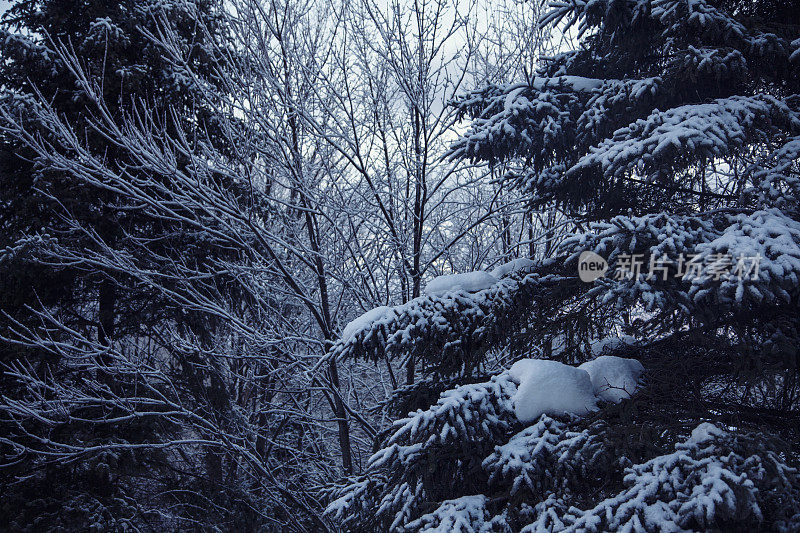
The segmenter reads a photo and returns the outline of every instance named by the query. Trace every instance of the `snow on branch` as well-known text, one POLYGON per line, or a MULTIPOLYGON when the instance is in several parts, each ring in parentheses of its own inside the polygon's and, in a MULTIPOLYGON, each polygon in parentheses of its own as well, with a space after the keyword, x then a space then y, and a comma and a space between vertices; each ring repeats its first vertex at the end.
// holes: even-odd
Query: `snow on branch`
POLYGON ((800 129, 800 119, 783 101, 768 95, 738 96, 716 100, 710 103, 686 105, 664 111, 655 110, 650 115, 616 131, 613 136, 594 147, 566 172, 565 179, 582 175, 596 169, 608 176, 618 176, 635 169, 642 169, 646 174, 668 166, 680 168, 697 159, 723 156, 757 139, 764 141, 774 125, 789 129, 800 129))
POLYGON ((590 232, 572 235, 562 243, 561 251, 570 255, 567 264, 573 264, 581 252, 588 249, 606 258, 613 266, 624 256, 637 255, 648 263, 652 260, 661 261, 667 270, 666 275, 648 272, 649 265, 644 265, 640 275, 632 276, 611 275, 595 284, 587 293, 587 297, 627 306, 639 301, 650 311, 677 307, 689 315, 703 307, 711 306, 718 310, 745 310, 760 304, 788 304, 800 298, 797 286, 800 279, 800 225, 777 209, 770 209, 746 213, 735 210, 712 212, 702 215, 669 216, 663 213, 638 217, 618 216, 606 223, 593 224, 590 232), (689 260, 705 268, 701 271, 691 273, 686 265, 689 260), (685 261, 682 269, 680 262, 682 256, 685 261))
POLYGON ((459 138, 450 148, 451 158, 464 158, 474 160, 494 161, 515 156, 525 156, 531 153, 541 153, 553 147, 565 134, 564 124, 569 115, 569 106, 564 101, 575 97, 554 92, 541 92, 524 84, 504 87, 491 86, 478 92, 466 95, 454 104, 463 113, 469 112, 475 117, 468 132, 459 138))
POLYGON ((435 368, 440 374, 454 374, 475 364, 483 351, 507 338, 525 319, 526 311, 536 305, 535 295, 549 291, 565 291, 576 285, 559 283, 567 279, 560 275, 547 273, 530 273, 522 277, 520 273, 500 279, 496 284, 476 292, 458 290, 422 296, 394 308, 383 308, 355 321, 329 351, 325 359, 361 358, 378 361, 385 357, 414 357, 435 368))
POLYGON ((579 36, 595 28, 600 28, 614 40, 622 40, 632 24, 651 24, 651 30, 659 33, 662 38, 669 39, 673 46, 684 44, 714 43, 724 46, 733 46, 749 55, 753 59, 770 56, 774 59, 788 60, 794 44, 774 34, 747 27, 734 17, 704 0, 635 0, 627 2, 614 2, 610 0, 594 0, 589 2, 582 0, 554 0, 549 3, 550 10, 539 23, 543 26, 555 26, 563 23, 567 27, 579 23, 579 36))
POLYGON ((800 136, 795 135, 791 137, 783 144, 769 153, 747 169, 746 174, 751 185, 746 192, 747 196, 753 197, 759 206, 773 206, 778 208, 796 212, 800 207, 800 180, 797 169, 800 158, 800 136))
POLYGON ((469 131, 453 144, 450 151, 451 157, 490 161, 518 156, 539 158, 551 151, 562 155, 575 148, 574 143, 564 142, 565 138, 580 137, 608 130, 609 124, 617 124, 622 113, 627 111, 627 117, 633 111, 650 102, 661 86, 660 78, 625 80, 588 78, 576 76, 558 76, 554 77, 535 77, 530 83, 501 86, 493 85, 465 94, 452 103, 462 115, 469 115, 474 118, 469 131))
MULTIPOLYGON (((469 533, 486 530, 493 531, 491 516, 487 508, 488 498, 484 495, 471 495, 443 502, 434 512, 426 514, 415 520, 405 525, 404 530, 411 532, 426 532, 431 533, 438 532, 469 533)), ((502 524, 502 520, 497 522, 502 524)))
POLYGON ((740 307, 765 303, 772 304, 797 302, 800 294, 800 223, 776 209, 770 209, 749 214, 739 214, 726 217, 728 225, 717 238, 697 244, 696 250, 706 262, 722 257, 732 257, 734 262, 741 257, 759 257, 758 270, 748 269, 747 275, 724 275, 717 279, 710 277, 700 277, 693 279, 689 294, 695 301, 712 302, 721 308, 740 307))
MULTIPOLYGON (((696 428, 688 439, 677 444, 674 452, 628 468, 624 480, 625 490, 602 501, 586 511, 572 508, 561 519, 563 531, 617 531, 711 529, 724 528, 724 524, 736 523, 739 528, 747 524, 756 529, 763 519, 764 505, 774 506, 770 511, 784 520, 778 529, 789 531, 800 525, 797 503, 782 501, 774 495, 797 490, 797 471, 787 466, 779 452, 760 439, 727 432, 709 423, 703 423, 696 428)), ((528 532, 539 531, 540 521, 551 517, 542 514, 538 520, 523 529, 528 532)))
POLYGON ((542 495, 557 488, 565 489, 571 486, 579 487, 586 479, 617 461, 613 449, 605 444, 597 429, 585 431, 576 424, 543 415, 537 422, 511 437, 507 443, 495 447, 494 452, 483 461, 482 466, 490 475, 489 482, 492 487, 507 486, 511 497, 522 491, 542 495))
POLYGON ((444 484, 454 491, 460 491, 469 486, 471 480, 461 477, 461 467, 479 447, 486 447, 503 437, 516 422, 511 399, 517 388, 505 373, 494 377, 489 382, 462 386, 442 394, 438 402, 429 409, 417 411, 394 423, 392 436, 385 442, 385 447, 371 457, 367 466, 366 478, 352 483, 339 490, 325 512, 330 516, 348 520, 348 513, 361 513, 359 524, 366 517, 374 517, 390 529, 395 529, 419 515, 424 501, 435 496, 444 484))

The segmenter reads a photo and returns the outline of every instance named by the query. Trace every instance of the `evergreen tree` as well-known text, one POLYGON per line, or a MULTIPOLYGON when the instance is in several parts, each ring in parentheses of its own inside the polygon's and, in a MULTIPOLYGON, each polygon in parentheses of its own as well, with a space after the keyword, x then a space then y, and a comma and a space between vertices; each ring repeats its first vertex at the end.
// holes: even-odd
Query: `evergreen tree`
MULTIPOLYGON (((4 495, 0 527, 15 529, 110 529, 175 526, 171 514, 185 520, 221 523, 247 520, 247 512, 237 508, 241 486, 223 490, 222 460, 217 453, 198 454, 198 461, 146 446, 185 431, 179 426, 142 417, 127 420, 131 413, 100 405, 92 396, 128 398, 133 411, 142 401, 143 374, 112 355, 122 339, 128 339, 132 358, 145 363, 163 332, 175 327, 180 335, 209 350, 218 325, 207 314, 181 308, 156 289, 120 270, 103 269, 91 260, 104 254, 119 254, 154 272, 166 263, 197 271, 209 257, 231 257, 202 234, 151 215, 145 207, 102 183, 93 188, 37 153, 3 127, 0 161, 0 194, 3 210, 0 262, 2 301, 0 358, 5 368, 1 392, 9 404, 41 394, 43 401, 61 398, 65 405, 47 420, 2 420, 4 467, 0 481, 4 495), (39 440, 43 434, 60 443, 62 450, 89 444, 99 452, 86 454, 83 461, 48 460, 48 440, 39 440), (26 334, 49 337, 63 349, 46 349, 25 339, 26 334), (95 391, 80 376, 97 373, 108 390, 95 391), (79 346, 107 346, 107 353, 88 358, 79 346), (28 378, 37 374, 51 389, 41 391, 28 378), (56 316, 64 329, 57 329, 47 316, 56 316), (163 509, 176 506, 183 510, 164 515, 163 509)), ((214 47, 225 46, 218 1, 124 1, 29 0, 16 2, 2 17, 2 111, 57 147, 59 142, 40 110, 44 101, 70 125, 89 151, 117 169, 136 167, 123 147, 95 124, 98 94, 115 120, 122 121, 136 115, 164 137, 185 137, 223 152, 227 149, 217 132, 219 109, 209 106, 208 85, 213 85, 221 60, 214 47), (186 64, 166 55, 158 39, 174 40, 186 54, 186 64), (91 95, 75 76, 72 58, 78 58, 95 91, 91 95)), ((157 357, 164 358, 181 385, 180 396, 185 405, 210 412, 209 417, 231 418, 227 391, 212 357, 202 351, 171 344, 157 357)), ((220 186, 241 197, 243 191, 220 179, 220 186)), ((216 290, 226 291, 222 275, 213 281, 216 290)), ((157 176, 163 187, 171 187, 170 175, 157 176)), ((175 154, 184 168, 192 163, 188 158, 175 154)))
POLYGON ((328 513, 349 530, 460 531, 567 531, 800 530, 798 454, 800 443, 800 363, 798 345, 800 290, 800 12, 790 0, 747 2, 720 0, 571 0, 553 3, 544 23, 555 33, 577 28, 581 47, 545 60, 536 75, 516 85, 492 85, 462 96, 454 105, 473 119, 470 130, 453 146, 452 156, 508 166, 507 181, 531 195, 531 210, 563 209, 574 219, 576 231, 560 245, 558 258, 505 274, 495 285, 428 295, 372 316, 334 346, 327 357, 414 357, 429 377, 397 393, 392 408, 410 413, 380 438, 365 473, 332 489, 328 513), (546 413, 532 422, 518 419, 526 377, 495 367, 495 377, 485 376, 499 348, 512 355, 578 364, 600 354, 635 358, 645 366, 645 382, 637 393, 600 397, 600 410, 587 416, 546 413), (577 280, 579 255, 588 249, 609 260, 610 274, 589 284, 577 280), (448 387, 431 408, 430 398, 448 387))

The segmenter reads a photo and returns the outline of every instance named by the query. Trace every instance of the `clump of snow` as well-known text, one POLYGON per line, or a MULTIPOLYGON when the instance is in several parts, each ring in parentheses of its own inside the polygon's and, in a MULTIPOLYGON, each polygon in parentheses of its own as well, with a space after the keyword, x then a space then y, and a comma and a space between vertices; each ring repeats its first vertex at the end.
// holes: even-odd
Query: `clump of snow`
POLYGON ((800 62, 800 38, 792 41, 791 46, 794 49, 789 58, 790 62, 800 62))
POLYGON ((353 320, 346 325, 341 335, 341 341, 346 342, 358 332, 372 324, 374 322, 386 316, 394 308, 387 306, 380 306, 366 312, 353 320))
POLYGON ((496 277, 484 271, 476 271, 472 272, 439 276, 431 280, 426 286, 424 291, 427 295, 434 296, 438 296, 450 292, 459 291, 474 292, 489 288, 494 285, 498 281, 496 277))
POLYGON ((545 90, 549 87, 562 85, 577 92, 588 92, 602 88, 604 81, 601 79, 589 78, 571 75, 564 75, 550 78, 535 76, 532 85, 533 88, 539 90, 545 90))
POLYGON ((705 422, 698 425, 692 432, 691 436, 687 439, 686 444, 699 444, 709 440, 712 440, 716 437, 724 436, 725 432, 713 424, 708 422, 705 422))
POLYGON ((521 271, 531 271, 535 265, 534 261, 527 258, 518 258, 500 265, 494 268, 490 273, 493 276, 498 279, 514 272, 521 271))
POLYGON ((523 359, 515 363, 508 372, 510 379, 518 384, 517 391, 513 398, 515 413, 520 422, 527 423, 537 420, 542 414, 557 415, 569 414, 584 415, 596 409, 596 401, 590 376, 585 370, 567 365, 556 361, 536 359, 523 359))
POLYGON ((596 357, 604 354, 605 353, 610 353, 624 346, 630 346, 634 345, 638 342, 634 337, 627 335, 620 336, 609 336, 593 342, 591 344, 591 354, 596 357))
POLYGON ((612 356, 600 356, 577 367, 588 373, 596 395, 602 400, 617 403, 631 396, 636 389, 644 369, 643 365, 637 360, 612 356))
POLYGON ((452 500, 446 500, 434 511, 406 524, 403 530, 408 531, 416 531, 420 533, 442 533, 484 531, 491 531, 490 524, 486 521, 489 517, 487 510, 488 499, 484 494, 465 496, 452 500))

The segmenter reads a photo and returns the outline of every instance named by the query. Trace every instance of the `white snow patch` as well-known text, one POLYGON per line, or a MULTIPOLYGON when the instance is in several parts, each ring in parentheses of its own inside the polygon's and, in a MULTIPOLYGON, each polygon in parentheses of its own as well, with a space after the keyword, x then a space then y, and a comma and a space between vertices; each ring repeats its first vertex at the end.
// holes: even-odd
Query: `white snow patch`
POLYGON ((715 437, 722 436, 726 433, 717 427, 713 423, 705 422, 698 425, 692 432, 691 436, 687 439, 686 444, 698 444, 712 439, 715 437))
POLYGON ((510 379, 518 384, 518 389, 513 398, 514 407, 517 418, 524 423, 535 421, 543 414, 556 415, 569 414, 584 415, 596 409, 596 401, 590 376, 585 370, 567 365, 556 361, 536 359, 523 359, 515 363, 508 372, 510 379))
POLYGON ((439 276, 431 280, 426 286, 424 291, 427 295, 434 296, 438 296, 453 291, 459 291, 474 292, 489 288, 494 285, 498 281, 496 277, 484 271, 476 271, 472 272, 439 276))
POLYGON ((800 38, 792 41, 791 46, 794 50, 791 54, 789 58, 790 62, 796 62, 800 61, 800 38))
POLYGON ((620 336, 610 336, 591 342, 591 354, 596 357, 604 354, 612 352, 624 346, 630 346, 634 345, 638 342, 634 337, 627 335, 620 336))
POLYGON ((637 360, 612 356, 600 356, 592 360, 584 363, 578 367, 589 374, 594 391, 598 398, 607 401, 617 403, 629 397, 635 392, 644 369, 643 365, 637 360))
POLYGON ((436 510, 406 524, 403 530, 408 531, 416 531, 420 533, 441 533, 490 531, 489 525, 485 521, 488 514, 486 508, 489 499, 483 494, 459 497, 458 499, 444 501, 436 510))
POLYGON ((394 308, 387 306, 379 306, 364 313, 347 324, 341 334, 341 342, 346 342, 357 333, 370 325, 374 322, 386 316, 394 308))
POLYGON ((518 258, 500 265, 494 268, 490 273, 493 276, 498 279, 514 272, 521 271, 530 271, 535 265, 534 261, 527 258, 518 258))
POLYGON ((568 87, 577 92, 590 92, 601 88, 605 80, 599 79, 568 75, 549 78, 535 77, 531 86, 536 90, 543 91, 550 87, 562 85, 568 87))

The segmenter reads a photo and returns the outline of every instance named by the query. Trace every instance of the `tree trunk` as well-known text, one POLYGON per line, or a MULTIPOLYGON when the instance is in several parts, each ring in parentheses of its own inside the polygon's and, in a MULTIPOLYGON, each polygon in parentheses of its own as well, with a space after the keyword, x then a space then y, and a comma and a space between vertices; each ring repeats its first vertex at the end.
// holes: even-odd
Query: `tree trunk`
POLYGON ((101 283, 99 288, 98 303, 98 339, 101 344, 106 347, 110 346, 114 333, 114 321, 116 297, 116 292, 114 282, 105 278, 101 283))

